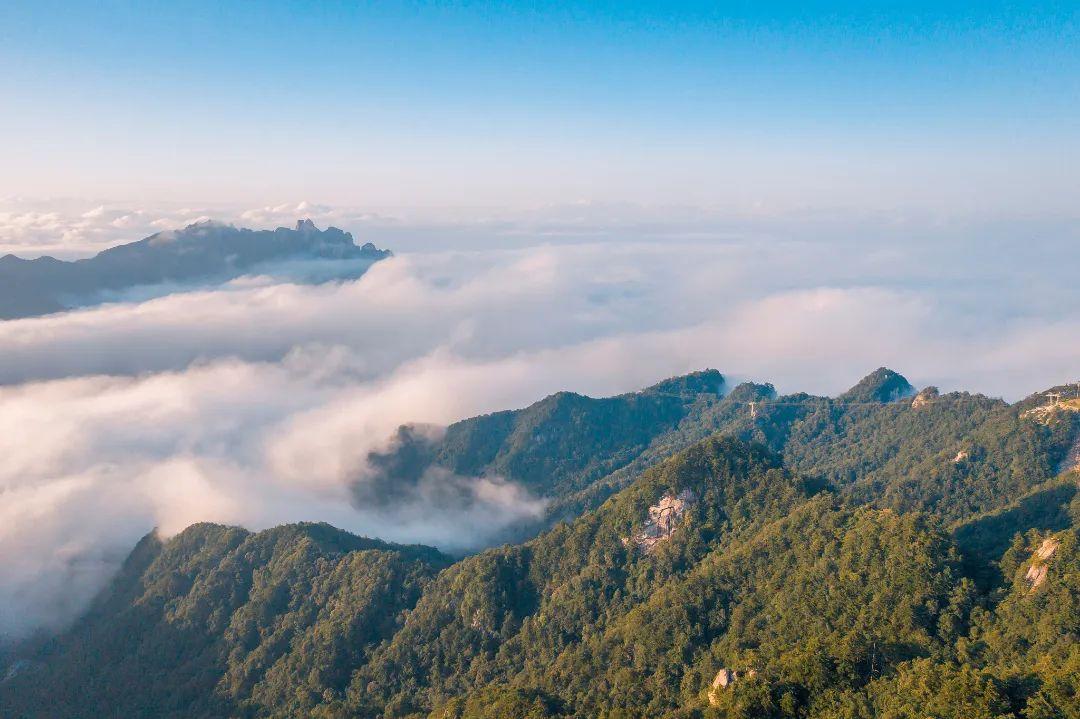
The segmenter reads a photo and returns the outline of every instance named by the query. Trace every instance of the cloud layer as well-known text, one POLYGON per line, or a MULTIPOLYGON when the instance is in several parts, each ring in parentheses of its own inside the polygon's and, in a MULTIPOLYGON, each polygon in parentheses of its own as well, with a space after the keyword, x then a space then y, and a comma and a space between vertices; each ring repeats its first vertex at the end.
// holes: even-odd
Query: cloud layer
POLYGON ((401 423, 440 426, 465 416, 526 404, 561 388, 599 395, 628 391, 678 373, 714 366, 734 378, 774 381, 782 391, 839 392, 882 363, 906 373, 915 383, 976 390, 1014 398, 1073 377, 1080 365, 1080 292, 1073 283, 1049 288, 1030 284, 1016 256, 981 263, 974 272, 961 242, 953 245, 760 240, 692 241, 570 244, 467 252, 407 253, 377 264, 361 279, 308 287, 271 278, 248 278, 217 288, 0 324, 0 577, 0 635, 61 626, 84 606, 141 534, 156 526, 166 535, 202 519, 260 528, 287 521, 323 520, 359 533, 462 550, 482 545, 510 525, 543 512, 544 500, 497 478, 426 476, 374 507, 368 453, 387 448, 401 423))

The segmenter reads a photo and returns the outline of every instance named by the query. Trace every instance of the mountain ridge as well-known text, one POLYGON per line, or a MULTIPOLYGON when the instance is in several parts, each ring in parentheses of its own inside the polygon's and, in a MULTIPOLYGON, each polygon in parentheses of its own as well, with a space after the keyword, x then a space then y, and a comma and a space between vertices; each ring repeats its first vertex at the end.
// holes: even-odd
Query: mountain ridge
POLYGON ((745 383, 724 394, 721 373, 710 371, 664 381, 642 391, 599 400, 563 392, 526 407, 462 421, 470 440, 426 447, 425 461, 495 472, 554 497, 596 492, 523 539, 454 560, 433 549, 366 540, 321 524, 290 525, 258 532, 200 524, 168 540, 146 537, 96 606, 66 634, 13 656, 0 689, 0 713, 14 717, 146 716, 339 717, 398 719, 549 719, 571 717, 695 719, 915 719, 929 712, 941 718, 1070 719, 1080 688, 1080 473, 1054 469, 1080 428, 1074 412, 1030 414, 1050 402, 1042 392, 1014 404, 966 393, 949 393, 922 404, 892 396, 900 381, 889 373, 878 401, 852 401, 801 394, 777 396, 770 385, 745 383), (608 421, 613 426, 638 417, 634 432, 596 433, 608 421), (633 540, 652 526, 648 547, 633 540))
POLYGON ((392 256, 388 250, 381 250, 369 242, 357 247, 351 234, 335 227, 319 230, 310 219, 301 219, 293 229, 281 227, 274 230, 251 230, 208 220, 191 224, 181 229, 163 231, 137 241, 108 248, 89 258, 66 261, 47 256, 29 260, 10 254, 0 257, 0 320, 30 317, 63 311, 72 307, 97 303, 107 296, 137 287, 163 284, 229 280, 258 268, 261 264, 298 258, 374 262, 392 256))

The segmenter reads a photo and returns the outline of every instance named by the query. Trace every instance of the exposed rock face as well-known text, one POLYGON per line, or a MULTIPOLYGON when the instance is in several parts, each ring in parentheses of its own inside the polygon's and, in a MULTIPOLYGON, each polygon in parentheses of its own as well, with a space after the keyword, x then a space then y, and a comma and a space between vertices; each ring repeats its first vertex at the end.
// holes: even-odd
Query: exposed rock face
POLYGON ((935 387, 927 387, 922 390, 916 395, 911 404, 912 409, 917 409, 932 404, 939 396, 939 390, 935 387))
POLYGON ((738 674, 729 668, 721 668, 715 677, 712 683, 712 688, 725 688, 736 680, 738 674))
POLYGON ((624 539, 624 544, 632 543, 647 553, 652 551, 658 544, 672 536, 677 526, 681 522, 686 511, 696 500, 694 493, 686 488, 677 495, 666 495, 656 504, 649 507, 648 516, 641 530, 630 538, 624 539))
POLYGON ((719 704, 719 692, 727 688, 742 678, 752 678, 756 675, 756 671, 752 669, 745 672, 741 672, 726 668, 721 668, 713 679, 708 695, 710 705, 715 706, 719 704))
POLYGON ((1025 579, 1029 585, 1029 591, 1033 591, 1045 582, 1048 571, 1048 566, 1047 562, 1053 557, 1060 545, 1060 541, 1052 537, 1045 539, 1034 554, 1034 560, 1025 575, 1025 579))
POLYGON ((1047 538, 1036 552, 1037 557, 1042 560, 1048 560, 1053 556, 1060 545, 1060 542, 1054 538, 1047 538))
POLYGON ((1035 589, 1045 582, 1048 569, 1047 565, 1036 565, 1032 564, 1025 576, 1025 580, 1029 583, 1030 591, 1035 589))
POLYGON ((1070 413, 1080 412, 1080 398, 1073 398, 1061 399, 1059 394, 1057 397, 1048 397, 1047 403, 1025 411, 1021 414, 1021 418, 1029 418, 1043 424, 1048 424, 1062 416, 1066 416, 1070 413))

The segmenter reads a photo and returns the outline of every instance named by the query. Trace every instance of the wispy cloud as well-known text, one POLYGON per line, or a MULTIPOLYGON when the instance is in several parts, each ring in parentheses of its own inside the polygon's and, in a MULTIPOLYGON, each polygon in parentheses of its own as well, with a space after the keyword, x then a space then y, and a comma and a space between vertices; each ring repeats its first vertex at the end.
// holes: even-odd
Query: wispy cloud
POLYGON ((156 525, 168 534, 201 519, 259 527, 295 520, 325 520, 357 532, 455 549, 484 544, 509 524, 542 511, 542 500, 496 478, 426 477, 387 508, 369 511, 353 488, 368 476, 367 453, 387 446, 402 422, 439 426, 469 415, 523 405, 553 391, 568 389, 599 395, 631 390, 670 375, 711 366, 735 377, 774 381, 782 391, 838 392, 881 363, 903 371, 915 382, 1016 397, 1072 378, 1080 364, 1080 292, 1075 285, 1033 286, 1017 254, 975 265, 964 263, 960 246, 842 240, 748 240, 565 244, 505 250, 405 254, 377 264, 360 279, 313 287, 269 278, 249 278, 221 287, 0 324, 0 495, 0 632, 15 633, 68 621, 110 574, 138 536, 156 525), (447 510, 440 487, 467 499, 447 510))

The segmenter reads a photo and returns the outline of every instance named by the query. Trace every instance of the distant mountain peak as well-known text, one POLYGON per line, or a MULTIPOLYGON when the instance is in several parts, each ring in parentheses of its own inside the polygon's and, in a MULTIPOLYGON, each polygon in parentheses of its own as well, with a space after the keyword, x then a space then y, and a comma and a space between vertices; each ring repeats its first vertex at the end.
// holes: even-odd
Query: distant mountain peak
POLYGON ((838 398, 845 401, 860 402, 891 402, 914 395, 915 389, 904 376, 886 367, 879 367, 838 398))
POLYGON ((333 227, 321 232, 308 217, 297 221, 294 229, 283 227, 272 230, 252 230, 204 218, 179 229, 162 231, 138 241, 109 248, 91 258, 70 262, 50 258, 27 261, 9 255, 0 260, 0 319, 27 317, 61 311, 69 307, 96 304, 106 293, 116 293, 132 287, 165 284, 225 281, 259 269, 269 262, 300 259, 377 261, 392 255, 388 250, 381 250, 369 242, 357 247, 351 234, 333 227))
POLYGON ((777 398, 776 391, 774 386, 770 383, 766 383, 745 382, 739 384, 728 394, 727 399, 733 402, 747 402, 756 401, 758 402, 777 398))
POLYGON ((656 393, 690 396, 698 394, 711 394, 718 395, 722 394, 725 386, 725 377, 717 370, 712 368, 666 379, 649 387, 644 391, 656 393))

